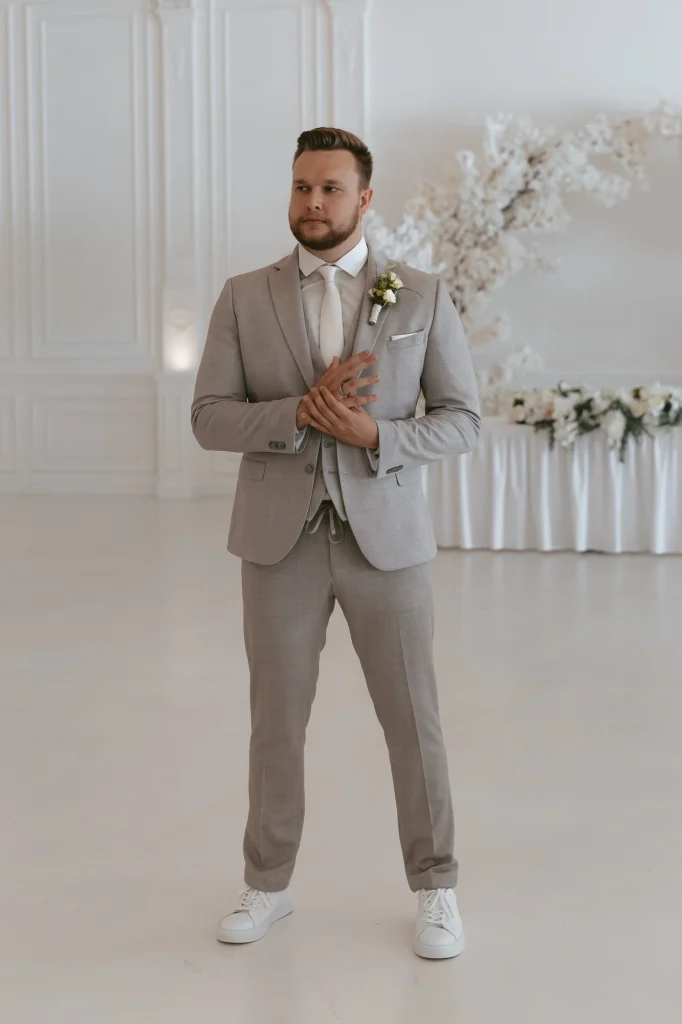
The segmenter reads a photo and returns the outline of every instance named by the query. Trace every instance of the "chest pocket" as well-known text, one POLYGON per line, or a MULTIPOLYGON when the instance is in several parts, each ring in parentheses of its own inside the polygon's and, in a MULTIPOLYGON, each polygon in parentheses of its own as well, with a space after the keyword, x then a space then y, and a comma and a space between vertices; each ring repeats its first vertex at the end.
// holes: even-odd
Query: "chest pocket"
POLYGON ((426 340, 426 333, 424 329, 420 331, 403 335, 394 335, 389 338, 386 344, 386 351, 390 352, 395 350, 399 350, 416 347, 424 344, 426 340))

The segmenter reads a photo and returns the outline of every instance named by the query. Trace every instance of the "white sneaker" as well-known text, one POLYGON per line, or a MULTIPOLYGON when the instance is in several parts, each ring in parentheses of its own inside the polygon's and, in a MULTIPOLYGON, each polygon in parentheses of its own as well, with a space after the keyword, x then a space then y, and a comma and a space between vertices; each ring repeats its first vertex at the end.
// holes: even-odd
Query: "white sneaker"
POLYGON ((413 948, 418 955, 427 958, 448 958, 456 956, 464 949, 464 937, 462 924, 457 905, 455 891, 451 888, 439 888, 437 889, 421 889, 418 894, 419 904, 413 948))
POLYGON ((271 925, 293 911, 292 898, 289 889, 276 892, 264 892, 251 887, 247 887, 239 896, 239 905, 236 910, 222 919, 218 928, 217 935, 218 941, 232 943, 246 943, 258 940, 265 936, 271 925))

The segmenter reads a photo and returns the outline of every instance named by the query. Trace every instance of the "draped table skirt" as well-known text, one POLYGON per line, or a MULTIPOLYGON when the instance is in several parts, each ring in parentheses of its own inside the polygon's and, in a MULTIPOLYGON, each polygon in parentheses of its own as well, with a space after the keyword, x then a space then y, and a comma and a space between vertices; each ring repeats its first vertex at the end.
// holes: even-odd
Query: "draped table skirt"
POLYGON ((631 440, 623 463, 609 450, 605 433, 598 431, 577 441, 574 452, 548 448, 548 434, 495 417, 484 417, 478 445, 472 453, 429 464, 425 484, 438 547, 555 551, 569 549, 576 551, 682 553, 682 427, 656 431, 653 438, 644 436, 639 444, 631 440))

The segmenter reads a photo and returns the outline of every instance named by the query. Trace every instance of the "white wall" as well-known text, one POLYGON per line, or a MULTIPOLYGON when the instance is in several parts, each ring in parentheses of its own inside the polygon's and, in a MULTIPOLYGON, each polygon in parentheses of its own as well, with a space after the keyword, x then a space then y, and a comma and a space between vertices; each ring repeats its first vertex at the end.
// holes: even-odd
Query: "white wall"
MULTIPOLYGON (((682 62, 679 58, 682 7, 667 0, 625 4, 618 0, 463 0, 373 0, 369 16, 371 46, 368 137, 376 159, 376 208, 395 223, 417 177, 438 178, 445 174, 456 149, 479 147, 484 115, 507 111, 566 128, 578 127, 596 112, 625 116, 653 107, 664 97, 682 101, 682 62)), ((539 378, 556 382, 558 377, 597 383, 659 378, 682 384, 682 164, 674 148, 663 149, 652 174, 653 187, 647 194, 635 189, 627 202, 609 210, 586 197, 572 197, 569 203, 577 218, 565 235, 550 237, 547 250, 564 261, 558 274, 517 277, 496 297, 493 309, 506 308, 513 317, 515 343, 529 343, 546 357, 546 373, 539 378)))
MULTIPOLYGON (((208 317, 225 277, 273 260, 293 246, 286 219, 290 162, 297 134, 304 128, 332 122, 363 134, 376 156, 376 206, 390 218, 397 218, 415 177, 442 174, 452 151, 478 142, 482 115, 506 108, 573 125, 595 110, 628 112, 652 105, 663 95, 682 98, 682 69, 674 49, 682 17, 664 0, 622 11, 615 1, 505 4, 499 1, 381 0, 0 0, 0 492, 146 492, 177 496, 230 490, 235 458, 200 451, 189 431, 189 402, 208 317), (188 370, 177 371, 178 359, 190 359, 188 370)), ((657 166, 655 189, 610 212, 595 207, 552 247, 566 258, 560 275, 518 281, 499 299, 514 313, 517 339, 544 351, 550 377, 641 376, 681 380, 679 290, 682 214, 678 196, 682 165, 670 160, 657 166)))
POLYGON ((293 245, 286 218, 290 163, 297 135, 307 126, 349 115, 345 105, 357 87, 343 88, 344 48, 361 33, 363 3, 328 4, 315 0, 0 0, 0 492, 131 492, 181 496, 229 489, 236 459, 200 450, 189 429, 189 403, 210 311, 226 276, 272 260, 293 245))

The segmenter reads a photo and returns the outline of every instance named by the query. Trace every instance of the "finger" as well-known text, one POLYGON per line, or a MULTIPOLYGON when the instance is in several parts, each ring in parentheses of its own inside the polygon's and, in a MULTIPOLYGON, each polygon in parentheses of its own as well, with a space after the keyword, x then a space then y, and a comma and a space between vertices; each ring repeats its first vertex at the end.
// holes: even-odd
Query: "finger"
POLYGON ((346 374, 347 377, 356 376, 365 369, 377 361, 379 357, 371 353, 367 352, 352 356, 339 365, 339 369, 346 374))
POLYGON ((335 412, 329 403, 328 398, 332 398, 332 392, 324 385, 320 385, 312 388, 308 397, 314 405, 318 412, 328 417, 335 412))
POLYGON ((336 415, 340 420, 347 411, 346 406, 341 402, 335 398, 327 388, 323 386, 320 390, 322 397, 326 402, 331 413, 336 415))
POLYGON ((381 379, 379 375, 373 375, 375 376, 359 377, 351 381, 351 385, 357 389, 365 388, 371 384, 378 383, 381 379))
POLYGON ((308 425, 317 430, 321 433, 328 435, 333 436, 333 432, 329 428, 328 426, 324 424, 320 421, 312 417, 308 418, 308 425))
MULTIPOLYGON (((335 415, 326 402, 324 396, 318 390, 313 388, 307 400, 311 403, 313 414, 317 418, 331 430, 335 425, 335 415)), ((324 390, 329 394, 328 390, 324 390)))
POLYGON ((323 423, 318 417, 315 409, 312 408, 302 416, 302 421, 323 433, 331 433, 328 424, 323 423))
POLYGON ((368 367, 378 360, 378 356, 366 349, 365 351, 349 358, 348 363, 352 368, 354 373, 360 370, 368 367))

